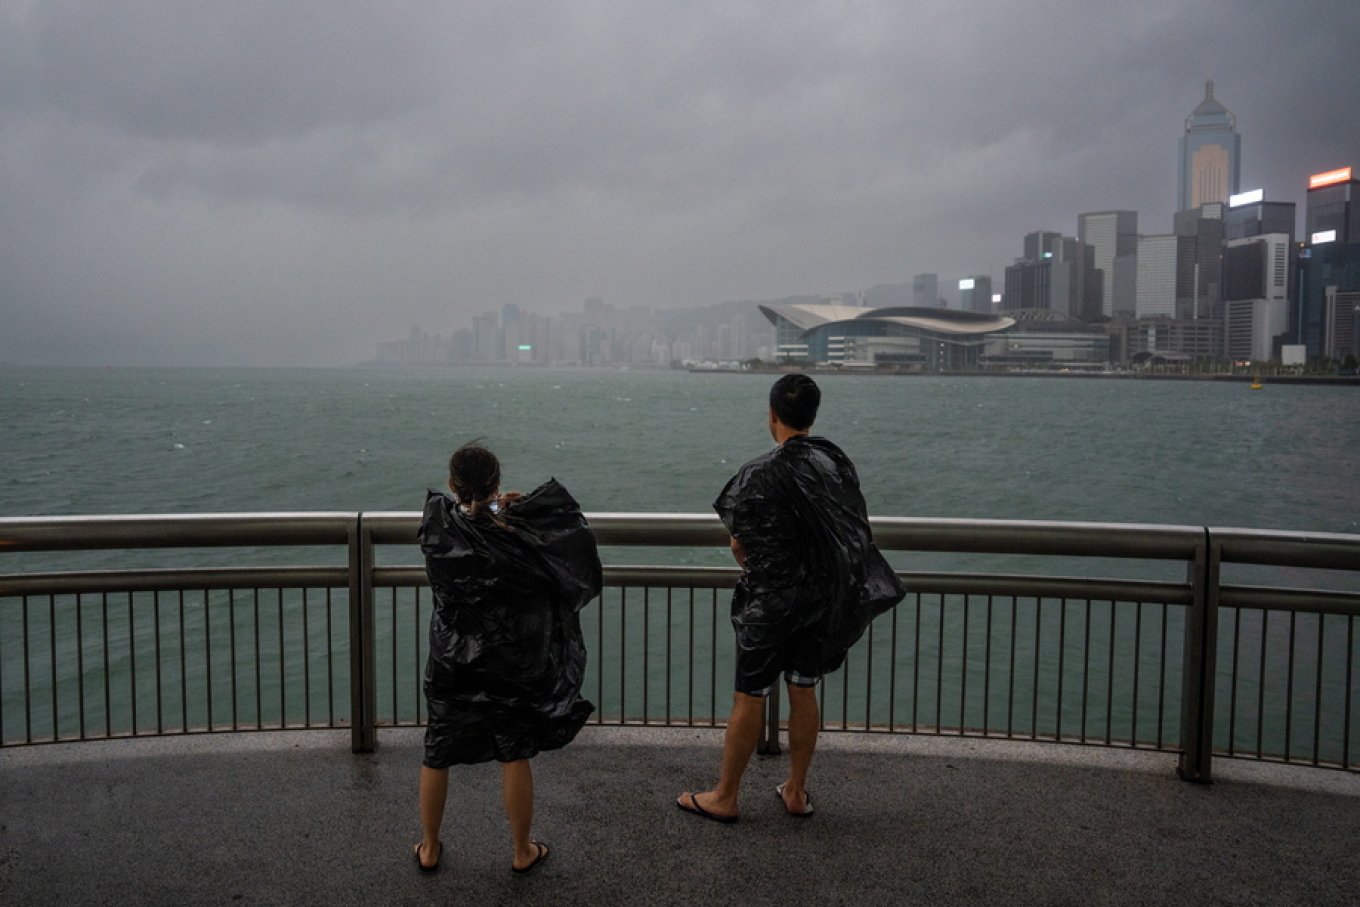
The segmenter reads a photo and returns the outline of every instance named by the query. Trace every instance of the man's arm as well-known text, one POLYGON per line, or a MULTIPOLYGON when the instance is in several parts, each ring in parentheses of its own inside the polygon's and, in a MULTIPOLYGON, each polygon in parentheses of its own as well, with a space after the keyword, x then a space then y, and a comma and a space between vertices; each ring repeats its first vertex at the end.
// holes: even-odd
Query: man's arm
POLYGON ((730 547, 734 558, 738 565, 744 569, 746 561, 746 552, 741 542, 735 537, 730 537, 730 547))

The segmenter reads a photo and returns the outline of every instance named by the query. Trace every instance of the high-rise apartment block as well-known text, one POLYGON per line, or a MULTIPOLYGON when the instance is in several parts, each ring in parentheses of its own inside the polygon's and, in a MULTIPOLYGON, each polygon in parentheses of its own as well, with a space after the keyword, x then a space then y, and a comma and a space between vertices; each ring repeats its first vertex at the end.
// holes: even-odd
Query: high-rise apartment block
POLYGON ((1094 268, 1101 272, 1102 299, 1099 314, 1111 318, 1117 313, 1131 313, 1134 309, 1138 231, 1138 212, 1126 210, 1081 213, 1078 218, 1078 239, 1091 249, 1094 268), (1124 262, 1116 268, 1116 260, 1123 258, 1124 262))
POLYGON ((939 291, 938 275, 934 273, 924 273, 913 276, 913 306, 918 307, 930 308, 943 307, 939 291))
POLYGON ((958 286, 960 297, 960 309, 969 312, 988 313, 992 312, 992 284, 990 276, 980 275, 959 279, 958 286))
POLYGON ((1209 203, 1226 203, 1230 196, 1239 193, 1241 138, 1236 131, 1236 119, 1213 95, 1214 84, 1211 80, 1206 85, 1206 97, 1185 121, 1185 132, 1180 141, 1178 211, 1197 208, 1209 203))
POLYGON ((1089 319, 1101 313, 1101 274, 1094 265, 1094 250, 1081 240, 1049 231, 1036 231, 1026 235, 1024 242, 1024 256, 1006 269, 1003 309, 1008 311, 1027 310, 1051 310, 1070 318, 1089 319))
POLYGON ((1349 167, 1310 177, 1305 218, 1305 247, 1301 253, 1300 285, 1298 290, 1299 342, 1306 346, 1309 357, 1324 357, 1341 360, 1351 356, 1360 356, 1360 312, 1356 309, 1360 298, 1360 180, 1349 167))

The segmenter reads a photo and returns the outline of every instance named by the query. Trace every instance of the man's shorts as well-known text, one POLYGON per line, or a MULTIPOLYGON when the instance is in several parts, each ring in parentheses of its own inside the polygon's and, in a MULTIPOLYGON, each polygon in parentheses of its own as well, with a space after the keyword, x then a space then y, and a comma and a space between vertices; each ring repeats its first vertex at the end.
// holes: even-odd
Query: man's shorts
MULTIPOLYGON (((796 687, 813 688, 820 681, 822 677, 801 674, 795 671, 786 671, 783 676, 785 684, 796 687)), ((778 679, 764 688, 761 692, 747 695, 753 695, 762 698, 768 697, 778 684, 778 679)))

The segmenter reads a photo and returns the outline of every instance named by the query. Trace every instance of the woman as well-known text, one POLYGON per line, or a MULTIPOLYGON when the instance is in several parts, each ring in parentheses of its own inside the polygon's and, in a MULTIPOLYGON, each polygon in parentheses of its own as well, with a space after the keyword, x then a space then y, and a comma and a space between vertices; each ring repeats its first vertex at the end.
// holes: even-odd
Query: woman
POLYGON ((498 761, 502 768, 503 797, 514 847, 513 872, 529 873, 550 855, 546 843, 531 840, 533 781, 529 760, 540 751, 560 748, 572 740, 595 708, 580 696, 587 658, 577 612, 601 591, 601 568, 595 541, 574 498, 553 478, 528 495, 500 494, 500 466, 493 453, 475 441, 460 447, 449 460, 449 484, 454 497, 431 491, 428 495, 419 537, 434 597, 424 689, 429 717, 420 782, 420 811, 424 837, 415 847, 415 859, 422 872, 437 872, 444 848, 439 838, 451 765, 498 761))

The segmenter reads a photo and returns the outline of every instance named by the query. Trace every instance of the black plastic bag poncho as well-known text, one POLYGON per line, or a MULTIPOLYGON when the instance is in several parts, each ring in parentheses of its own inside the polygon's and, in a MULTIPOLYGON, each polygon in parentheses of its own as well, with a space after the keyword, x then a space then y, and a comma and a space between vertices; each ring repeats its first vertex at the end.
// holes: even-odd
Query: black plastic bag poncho
POLYGON ((425 764, 434 768, 489 761, 512 762, 566 745, 574 738, 595 707, 580 696, 587 658, 578 613, 602 589, 602 573, 595 540, 574 498, 553 478, 534 491, 508 505, 497 516, 484 512, 469 517, 448 495, 431 491, 427 497, 419 537, 434 598, 424 688, 429 712, 425 764))
POLYGON ((731 535, 742 544, 747 559, 732 600, 732 619, 739 649, 736 690, 754 694, 777 679, 779 669, 819 677, 840 667, 850 647, 860 638, 873 618, 899 603, 906 591, 873 541, 854 463, 835 445, 822 437, 794 436, 769 452, 744 464, 722 491, 713 506, 731 535))

